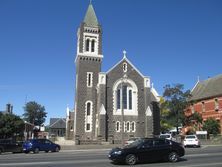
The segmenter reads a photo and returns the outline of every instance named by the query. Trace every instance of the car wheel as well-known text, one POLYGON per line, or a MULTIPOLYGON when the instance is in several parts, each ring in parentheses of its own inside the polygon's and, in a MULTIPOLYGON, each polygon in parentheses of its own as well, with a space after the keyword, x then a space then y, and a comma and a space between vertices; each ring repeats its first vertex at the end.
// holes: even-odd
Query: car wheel
POLYGON ((137 159, 135 155, 134 154, 131 154, 127 155, 125 160, 126 164, 131 165, 135 165, 137 161, 137 159))
POLYGON ((0 155, 2 153, 2 149, 0 147, 0 155))
POLYGON ((47 150, 44 152, 48 153, 50 151, 47 150))
POLYGON ((56 147, 55 150, 55 152, 59 152, 59 147, 56 147))
POLYGON ((177 162, 179 157, 177 153, 175 152, 171 152, 168 156, 168 160, 171 162, 177 162))
POLYGON ((28 154, 30 152, 28 151, 24 151, 24 153, 28 154))
POLYGON ((33 152, 35 153, 39 153, 39 148, 35 148, 33 152))

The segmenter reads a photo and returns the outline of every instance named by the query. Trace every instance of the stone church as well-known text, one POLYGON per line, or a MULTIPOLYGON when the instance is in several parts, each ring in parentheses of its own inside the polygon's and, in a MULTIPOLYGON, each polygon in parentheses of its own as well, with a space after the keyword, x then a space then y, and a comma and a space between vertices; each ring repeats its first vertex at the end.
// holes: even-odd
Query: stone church
MULTIPOLYGON (((160 134, 159 133, 160 127, 159 109, 158 105, 159 97, 152 85, 149 77, 144 76, 126 57, 126 51, 123 51, 123 58, 106 72, 101 72, 102 61, 104 57, 102 51, 102 28, 99 23, 92 4, 90 3, 83 21, 78 29, 77 36, 77 53, 75 61, 76 69, 76 84, 75 104, 73 120, 74 123, 72 131, 73 139, 80 142, 91 141, 111 141, 114 143, 119 143, 131 137, 148 137, 160 134)), ((66 132, 70 135, 69 130, 66 132)))

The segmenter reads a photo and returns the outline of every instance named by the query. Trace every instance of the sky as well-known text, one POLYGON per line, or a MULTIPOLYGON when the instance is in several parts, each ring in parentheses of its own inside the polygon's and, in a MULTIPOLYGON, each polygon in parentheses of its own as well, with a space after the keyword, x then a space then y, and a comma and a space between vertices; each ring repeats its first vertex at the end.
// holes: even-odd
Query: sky
MULTIPOLYGON (((184 90, 192 89, 199 78, 200 80, 204 80, 222 73, 222 0, 91 0, 100 24, 102 25, 103 33, 103 57, 102 71, 106 72, 122 59, 123 55, 123 50, 127 50, 127 57, 136 68, 145 76, 149 76, 157 91, 161 96, 165 85, 180 83, 184 85, 184 90)), ((13 113, 20 116, 24 113, 24 107, 27 102, 31 101, 35 101, 45 107, 47 113, 47 119, 46 124, 48 124, 50 118, 62 118, 66 116, 66 106, 73 108, 74 104, 75 90, 75 63, 77 40, 77 30, 86 13, 90 0, 0 0, 0 111, 5 110, 7 102, 13 104, 13 113)))

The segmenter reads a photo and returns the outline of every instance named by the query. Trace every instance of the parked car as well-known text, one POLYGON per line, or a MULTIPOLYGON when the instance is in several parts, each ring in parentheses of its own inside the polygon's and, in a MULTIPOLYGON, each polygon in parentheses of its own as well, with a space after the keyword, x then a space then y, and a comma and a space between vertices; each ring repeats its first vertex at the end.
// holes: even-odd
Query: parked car
POLYGON ((134 142, 139 139, 141 138, 138 137, 131 137, 133 138, 129 138, 129 139, 125 141, 125 145, 128 145, 134 142))
POLYGON ((167 134, 160 134, 159 138, 161 138, 171 140, 176 141, 176 138, 171 135, 173 134, 169 133, 165 133, 167 134))
POLYGON ((60 148, 61 148, 60 145, 56 144, 51 141, 47 139, 32 139, 25 141, 23 144, 23 151, 26 153, 28 153, 32 151, 34 153, 39 153, 39 151, 43 151, 47 152, 51 151, 52 152, 59 152, 60 148))
POLYGON ((133 165, 137 163, 138 162, 144 162, 148 161, 148 162, 152 161, 165 160, 172 162, 174 162, 178 161, 179 157, 181 157, 185 155, 185 151, 183 145, 179 143, 170 140, 157 138, 142 138, 138 140, 137 140, 131 144, 126 146, 122 148, 114 148, 110 151, 108 155, 109 159, 116 163, 122 162, 127 164, 129 165, 133 165))
POLYGON ((1 139, 0 142, 0 154, 4 152, 7 152, 18 153, 22 152, 23 148, 22 150, 22 142, 16 142, 10 139, 1 139))
POLYGON ((186 135, 183 142, 185 148, 186 147, 192 146, 195 147, 200 147, 201 145, 200 141, 196 135, 186 135))

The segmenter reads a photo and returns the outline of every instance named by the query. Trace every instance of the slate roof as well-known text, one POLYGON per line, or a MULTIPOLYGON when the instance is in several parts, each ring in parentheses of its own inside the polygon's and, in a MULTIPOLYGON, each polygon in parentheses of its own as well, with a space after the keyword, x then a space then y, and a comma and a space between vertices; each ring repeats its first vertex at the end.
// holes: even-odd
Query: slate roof
POLYGON ((222 95, 222 74, 221 74, 203 81, 199 81, 195 86, 191 92, 192 98, 191 96, 190 100, 200 100, 209 98, 214 97, 216 97, 222 95))
POLYGON ((87 10, 84 20, 84 22, 87 26, 94 27, 98 27, 99 25, 99 23, 93 7, 91 3, 90 3, 87 10))
POLYGON ((52 128, 58 128, 56 129, 66 128, 66 119, 64 118, 50 118, 50 123, 49 127, 52 128))

